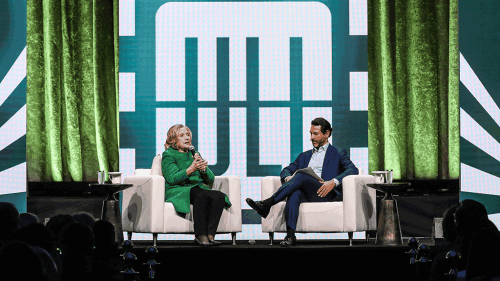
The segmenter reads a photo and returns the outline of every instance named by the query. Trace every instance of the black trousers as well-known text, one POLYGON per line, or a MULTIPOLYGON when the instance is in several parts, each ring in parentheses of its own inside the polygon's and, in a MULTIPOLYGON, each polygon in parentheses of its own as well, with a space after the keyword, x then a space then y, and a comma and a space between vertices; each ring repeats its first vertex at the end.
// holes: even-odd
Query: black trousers
POLYGON ((194 231, 196 236, 201 235, 215 235, 224 207, 225 201, 225 194, 216 190, 206 190, 199 187, 193 187, 190 191, 190 202, 193 206, 194 231))

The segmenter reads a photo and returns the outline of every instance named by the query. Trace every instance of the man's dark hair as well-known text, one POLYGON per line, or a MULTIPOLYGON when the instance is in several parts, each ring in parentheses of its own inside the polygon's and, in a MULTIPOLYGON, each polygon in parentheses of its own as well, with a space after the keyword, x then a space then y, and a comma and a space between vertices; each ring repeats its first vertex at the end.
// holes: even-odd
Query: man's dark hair
POLYGON ((326 135, 326 131, 329 131, 331 137, 332 129, 330 122, 325 119, 321 117, 318 117, 311 121, 311 125, 316 126, 321 126, 321 132, 326 135))

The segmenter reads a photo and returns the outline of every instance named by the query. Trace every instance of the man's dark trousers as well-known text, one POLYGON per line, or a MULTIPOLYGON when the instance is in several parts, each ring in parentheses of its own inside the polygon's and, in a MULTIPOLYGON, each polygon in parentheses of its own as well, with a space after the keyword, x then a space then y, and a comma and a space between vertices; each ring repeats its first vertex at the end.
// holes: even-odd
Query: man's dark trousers
POLYGON ((306 202, 323 202, 342 201, 342 194, 334 189, 328 193, 325 197, 319 197, 317 194, 318 189, 323 185, 319 181, 308 175, 303 173, 297 173, 292 179, 282 185, 272 196, 276 203, 280 202, 288 198, 285 207, 285 219, 287 226, 294 230, 295 230, 299 214, 299 208, 301 203, 306 202))

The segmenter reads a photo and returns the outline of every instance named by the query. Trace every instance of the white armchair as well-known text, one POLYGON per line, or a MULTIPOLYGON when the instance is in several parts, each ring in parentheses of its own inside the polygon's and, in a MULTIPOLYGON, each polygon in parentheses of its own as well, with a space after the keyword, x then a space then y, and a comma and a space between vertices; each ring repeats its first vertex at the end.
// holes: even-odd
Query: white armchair
MULTIPOLYGON (((161 161, 161 155, 158 155, 153 162, 153 169, 136 169, 133 176, 124 177, 124 183, 135 185, 123 191, 122 204, 122 221, 123 231, 127 231, 129 241, 133 232, 140 233, 153 233, 153 244, 156 246, 158 234, 194 234, 194 226, 192 214, 192 204, 190 213, 186 214, 176 212, 172 203, 165 201, 165 180, 158 165, 161 161)), ((216 176, 212 189, 224 192, 228 197, 232 205, 228 210, 224 209, 218 226, 216 234, 231 233, 233 245, 236 245, 236 233, 242 231, 241 205, 241 196, 240 179, 236 176, 216 176)))
MULTIPOLYGON (((296 233, 326 233, 347 232, 350 244, 352 247, 353 232, 377 230, 376 209, 376 190, 365 185, 374 182, 374 176, 370 175, 351 175, 344 178, 342 182, 343 188, 343 202, 307 203, 300 204, 296 233)), ((282 232, 286 233, 286 225, 284 211, 286 202, 280 202, 271 208, 270 212, 266 219, 262 218, 262 231, 268 233, 272 245, 275 232, 282 232)), ((281 187, 280 177, 274 176, 266 176, 261 181, 261 193, 262 199, 268 198, 281 187)), ((366 236, 368 240, 368 232, 366 236)))

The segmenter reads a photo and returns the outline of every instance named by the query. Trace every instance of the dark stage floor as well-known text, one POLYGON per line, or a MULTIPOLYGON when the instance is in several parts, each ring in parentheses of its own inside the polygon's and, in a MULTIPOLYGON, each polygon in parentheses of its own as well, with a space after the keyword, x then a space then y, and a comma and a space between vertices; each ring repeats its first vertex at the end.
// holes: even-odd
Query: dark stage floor
MULTIPOLYGON (((347 240, 301 240, 297 246, 291 247, 282 247, 278 245, 282 240, 276 239, 273 246, 269 245, 269 240, 257 240, 254 245, 249 244, 248 240, 237 240, 235 247, 229 240, 222 240, 222 245, 215 247, 203 247, 197 246, 191 241, 158 241, 157 247, 159 251, 155 259, 159 264, 155 274, 155 279, 168 278, 174 272, 185 272, 189 274, 203 274, 212 275, 219 271, 231 270, 225 274, 238 279, 255 275, 261 275, 266 281, 270 278, 299 277, 305 273, 307 277, 321 277, 326 274, 332 278, 340 277, 344 280, 373 280, 380 278, 384 280, 417 280, 416 265, 410 265, 410 259, 406 253, 410 250, 405 238, 403 246, 381 246, 375 245, 375 239, 371 239, 368 243, 364 240, 355 240, 352 247, 347 240)), ((145 252, 147 247, 152 246, 152 241, 134 241, 132 252, 137 255, 138 259, 133 268, 138 271, 142 281, 148 279, 148 267, 143 264, 149 259, 145 252)), ((418 239, 430 247, 436 245, 429 240, 418 239)))

